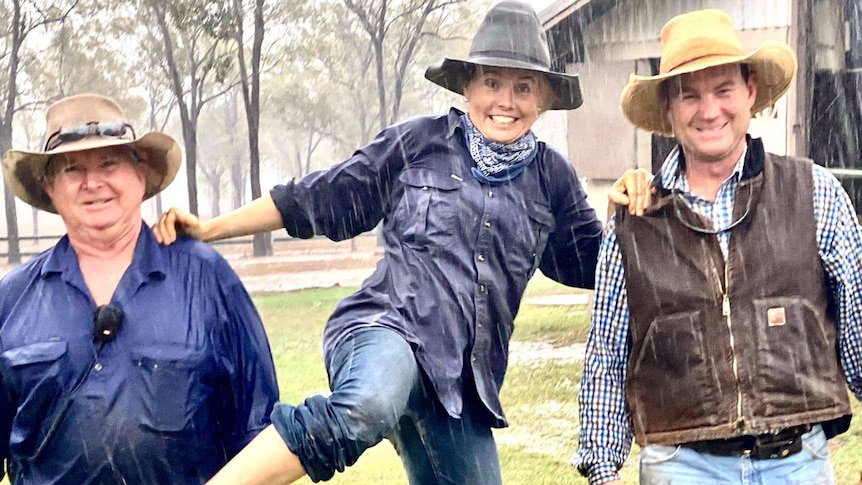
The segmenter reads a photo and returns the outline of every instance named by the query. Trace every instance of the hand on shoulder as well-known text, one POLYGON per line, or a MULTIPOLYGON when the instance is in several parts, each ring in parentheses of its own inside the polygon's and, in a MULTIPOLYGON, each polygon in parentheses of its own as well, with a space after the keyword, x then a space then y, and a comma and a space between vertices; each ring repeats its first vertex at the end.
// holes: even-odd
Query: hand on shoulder
POLYGON ((203 224, 197 216, 176 207, 172 207, 171 209, 164 213, 152 227, 156 240, 163 245, 169 245, 176 241, 178 237, 186 236, 201 240, 203 239, 203 224))
MULTIPOLYGON (((608 193, 608 198, 611 203, 617 205, 628 206, 630 214, 640 216, 644 215, 644 211, 651 203, 654 190, 651 186, 653 175, 645 169, 628 169, 612 186, 608 193)), ((612 207, 608 211, 610 212, 614 211, 612 207)))

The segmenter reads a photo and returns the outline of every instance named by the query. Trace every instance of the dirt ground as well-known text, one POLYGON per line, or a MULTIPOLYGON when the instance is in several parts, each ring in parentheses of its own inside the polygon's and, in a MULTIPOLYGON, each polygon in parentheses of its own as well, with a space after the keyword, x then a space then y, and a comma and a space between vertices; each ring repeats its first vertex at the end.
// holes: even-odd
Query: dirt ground
POLYGON ((250 243, 223 245, 218 243, 214 246, 231 264, 240 276, 258 276, 270 273, 294 273, 373 268, 380 256, 373 236, 360 236, 353 241, 335 242, 322 238, 306 240, 279 240, 274 243, 273 256, 255 258, 250 243))
POLYGON ((381 255, 378 251, 374 236, 361 236, 352 241, 340 242, 336 243, 322 238, 307 240, 297 240, 275 241, 274 246, 274 255, 265 257, 253 257, 251 244, 215 245, 225 257, 240 277, 250 293, 266 293, 338 286, 358 286, 373 270, 381 255))
MULTIPOLYGON (((218 243, 214 246, 228 261, 243 281, 250 293, 263 293, 289 291, 318 287, 347 286, 356 286, 372 272, 380 255, 377 251, 375 236, 361 236, 350 241, 336 243, 324 238, 317 238, 308 240, 286 239, 283 232, 275 233, 274 255, 266 257, 253 257, 251 241, 218 243)), ((35 252, 49 248, 57 240, 42 240, 38 246, 28 243, 22 244, 22 252, 35 252)), ((15 266, 0 263, 0 276, 4 275, 15 266)))

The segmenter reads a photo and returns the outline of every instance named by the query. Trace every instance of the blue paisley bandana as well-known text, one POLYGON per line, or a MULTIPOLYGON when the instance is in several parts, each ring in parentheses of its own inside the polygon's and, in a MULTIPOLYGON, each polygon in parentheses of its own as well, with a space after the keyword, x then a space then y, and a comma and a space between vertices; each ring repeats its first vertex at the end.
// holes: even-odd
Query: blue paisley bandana
POLYGON ((506 144, 491 141, 485 138, 473 124, 466 113, 462 117, 465 128, 465 136, 471 156, 476 164, 471 170, 474 177, 481 182, 496 186, 506 184, 517 178, 534 159, 537 152, 537 140, 532 131, 528 131, 524 136, 514 142, 506 144))

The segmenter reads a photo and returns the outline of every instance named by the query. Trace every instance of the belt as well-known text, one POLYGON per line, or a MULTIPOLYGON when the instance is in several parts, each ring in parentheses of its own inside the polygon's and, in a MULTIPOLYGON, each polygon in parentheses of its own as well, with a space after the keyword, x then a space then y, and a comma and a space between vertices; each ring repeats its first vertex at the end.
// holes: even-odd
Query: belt
POLYGON ((776 432, 759 435, 744 435, 728 439, 710 440, 682 444, 680 445, 701 452, 713 455, 725 456, 744 455, 756 459, 766 459, 783 458, 802 451, 802 435, 813 429, 811 425, 802 425, 782 429, 776 432))

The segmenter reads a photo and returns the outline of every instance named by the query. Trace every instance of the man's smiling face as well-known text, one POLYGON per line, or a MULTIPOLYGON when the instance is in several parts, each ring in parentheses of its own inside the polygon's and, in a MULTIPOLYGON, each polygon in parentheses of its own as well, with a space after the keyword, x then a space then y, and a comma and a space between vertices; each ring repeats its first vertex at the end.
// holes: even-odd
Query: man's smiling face
POLYGON ((715 163, 720 162, 735 163, 741 155, 745 145, 745 138, 751 119, 751 109, 757 96, 756 73, 749 74, 748 79, 744 80, 739 64, 725 64, 671 78, 667 82, 667 111, 674 135, 684 151, 687 163, 715 163))

